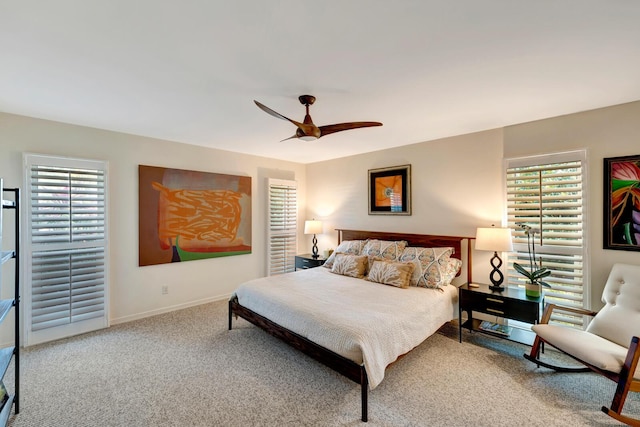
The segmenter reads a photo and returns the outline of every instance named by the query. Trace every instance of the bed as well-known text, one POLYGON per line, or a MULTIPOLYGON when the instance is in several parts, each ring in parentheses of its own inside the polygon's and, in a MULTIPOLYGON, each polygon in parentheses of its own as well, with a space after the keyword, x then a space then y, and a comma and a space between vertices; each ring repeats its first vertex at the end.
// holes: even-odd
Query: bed
MULTIPOLYGON (((234 316, 243 318, 361 385, 361 421, 368 420, 368 391, 375 388, 383 379, 386 367, 418 345, 445 323, 457 317, 457 288, 451 284, 432 288, 411 286, 400 288, 333 273, 330 268, 319 267, 291 273, 252 280, 239 286, 229 302, 229 331, 234 316)), ((457 275, 467 277, 455 279, 459 282, 471 281, 470 263, 471 255, 469 238, 465 237, 376 232, 339 229, 339 242, 406 242, 407 248, 454 248, 450 258, 464 261, 457 275)))

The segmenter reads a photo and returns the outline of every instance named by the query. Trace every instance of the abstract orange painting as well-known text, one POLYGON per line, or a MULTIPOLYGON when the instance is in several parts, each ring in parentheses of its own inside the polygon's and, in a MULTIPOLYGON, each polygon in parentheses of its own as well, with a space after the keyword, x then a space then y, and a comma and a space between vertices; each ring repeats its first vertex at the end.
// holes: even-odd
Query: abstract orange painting
POLYGON ((369 214, 400 215, 411 215, 411 165, 398 166, 386 168, 369 170, 369 214))
POLYGON ((251 177, 183 170, 139 165, 139 266, 194 260, 251 253, 251 177))

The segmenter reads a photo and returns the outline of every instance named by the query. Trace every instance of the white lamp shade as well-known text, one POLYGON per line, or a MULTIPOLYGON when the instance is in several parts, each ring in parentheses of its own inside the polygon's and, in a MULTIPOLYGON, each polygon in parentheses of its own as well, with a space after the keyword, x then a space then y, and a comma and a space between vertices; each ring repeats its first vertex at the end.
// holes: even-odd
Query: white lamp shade
POLYGON ((323 226, 321 221, 315 220, 307 220, 306 222, 305 220, 304 234, 322 234, 323 232, 323 226))
POLYGON ((489 228, 477 228, 475 247, 476 250, 503 252, 508 252, 513 250, 512 237, 512 233, 510 228, 487 227, 489 228))

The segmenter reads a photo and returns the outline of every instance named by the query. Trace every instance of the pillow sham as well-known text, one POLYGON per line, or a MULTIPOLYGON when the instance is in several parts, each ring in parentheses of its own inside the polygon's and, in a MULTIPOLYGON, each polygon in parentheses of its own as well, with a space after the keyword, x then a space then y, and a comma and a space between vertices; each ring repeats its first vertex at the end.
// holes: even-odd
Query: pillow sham
POLYGON ((324 263, 323 266, 327 268, 332 268, 335 260, 336 255, 339 253, 347 254, 360 255, 363 248, 367 240, 352 240, 350 241, 342 241, 335 250, 324 263))
POLYGON ((455 258, 449 258, 448 262, 445 265, 442 272, 444 285, 450 284, 459 272, 462 265, 462 260, 455 258))
POLYGON ((363 278, 366 272, 368 259, 366 256, 337 253, 330 272, 334 273, 357 278, 363 278))
POLYGON ((454 253, 454 248, 450 247, 427 248, 419 247, 406 247, 400 257, 400 262, 414 262, 415 268, 411 281, 411 285, 415 286, 431 288, 439 288, 447 284, 447 278, 451 273, 447 269, 451 255, 454 253))
POLYGON ((415 268, 414 264, 410 262, 406 263, 389 261, 382 259, 375 259, 369 269, 369 273, 365 279, 369 281, 402 288, 408 288, 410 285, 413 272, 415 268))
POLYGON ((379 258, 392 261, 397 261, 408 243, 405 241, 389 241, 370 239, 366 243, 362 249, 361 255, 366 255, 370 258, 369 263, 371 266, 373 262, 373 258, 379 258))

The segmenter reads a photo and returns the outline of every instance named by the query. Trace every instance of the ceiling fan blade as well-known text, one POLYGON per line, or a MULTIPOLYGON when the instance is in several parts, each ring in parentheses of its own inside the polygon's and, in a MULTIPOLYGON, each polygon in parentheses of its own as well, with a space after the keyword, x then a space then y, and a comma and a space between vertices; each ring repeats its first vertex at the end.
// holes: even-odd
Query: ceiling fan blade
POLYGON ((255 100, 254 99, 254 103, 261 109, 265 112, 275 117, 283 120, 288 121, 299 127, 304 125, 301 123, 288 118, 273 110, 261 103, 255 100))
POLYGON ((321 135, 319 136, 324 136, 333 133, 348 130, 360 128, 378 126, 382 126, 382 123, 378 122, 351 122, 347 123, 343 123, 323 126, 321 126, 319 128, 321 135))
POLYGON ((282 140, 283 141, 296 138, 307 141, 312 141, 322 136, 341 131, 366 127, 379 126, 383 124, 379 122, 352 122, 329 125, 319 127, 314 124, 309 113, 309 106, 315 102, 315 97, 311 95, 301 95, 298 100, 305 106, 306 110, 304 121, 302 123, 291 119, 271 109, 258 101, 254 100, 255 104, 266 113, 275 117, 289 122, 297 126, 296 132, 294 136, 282 140))

